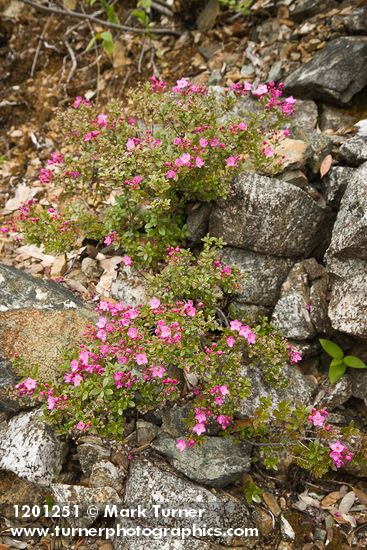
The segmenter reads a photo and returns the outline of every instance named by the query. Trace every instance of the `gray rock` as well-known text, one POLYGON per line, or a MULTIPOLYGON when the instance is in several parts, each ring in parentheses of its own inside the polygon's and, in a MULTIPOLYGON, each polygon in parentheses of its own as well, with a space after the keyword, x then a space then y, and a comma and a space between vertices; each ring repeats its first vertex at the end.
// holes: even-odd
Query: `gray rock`
POLYGON ((352 13, 344 18, 343 21, 344 24, 350 34, 362 34, 367 35, 367 6, 358 8, 354 7, 352 13))
POLYGON ((271 386, 265 382, 261 368, 249 365, 244 368, 242 374, 251 380, 252 388, 252 392, 248 399, 243 400, 237 414, 239 418, 251 417, 259 406, 261 397, 268 397, 271 401, 271 410, 276 409, 279 405, 281 401, 291 401, 292 405, 301 404, 305 406, 311 405, 313 401, 313 395, 317 386, 314 382, 304 376, 298 367, 294 365, 284 367, 283 374, 288 383, 287 388, 276 388, 271 386))
POLYGON ((114 464, 107 460, 103 460, 96 463, 92 466, 91 476, 90 474, 89 483, 90 487, 113 487, 116 491, 121 490, 121 483, 125 476, 125 471, 116 467, 114 464))
POLYGON ((316 244, 318 235, 323 223, 324 210, 305 193, 298 188, 288 183, 256 174, 242 174, 233 182, 230 194, 226 200, 219 200, 210 217, 209 232, 214 236, 222 236, 227 244, 234 247, 277 256, 296 257, 303 257, 308 255, 316 244))
POLYGON ((366 285, 367 259, 351 258, 340 260, 328 257, 327 268, 331 278, 331 289, 328 313, 333 329, 364 339, 367 339, 367 290, 366 285))
POLYGON ((212 203, 191 203, 187 208, 187 219, 186 221, 190 235, 190 240, 194 243, 200 243, 201 239, 208 233, 209 222, 209 218, 212 207, 212 203))
POLYGON ((316 335, 317 331, 326 332, 329 325, 327 317, 327 294, 328 278, 325 269, 321 266, 317 264, 316 260, 310 259, 296 264, 292 269, 282 287, 281 294, 273 312, 272 320, 273 324, 279 328, 283 335, 289 338, 297 340, 306 340, 311 339, 316 335))
MULTIPOLYGON (((11 363, 15 358, 20 356, 31 372, 32 367, 38 366, 38 380, 49 383, 60 377, 60 371, 56 368, 65 360, 63 355, 65 348, 73 348, 80 339, 86 325, 95 319, 95 315, 93 311, 86 307, 68 291, 54 283, 34 278, 16 269, 0 264, 0 355, 11 363)), ((0 372, 6 373, 9 379, 9 367, 0 366, 0 372)))
POLYGON ((318 110, 317 106, 315 102, 311 100, 298 100, 295 106, 294 113, 291 119, 290 128, 295 129, 300 128, 304 130, 306 129, 311 131, 315 130, 318 122, 318 110))
POLYGON ((95 436, 84 436, 78 440, 78 446, 77 451, 80 464, 83 472, 86 476, 90 476, 92 469, 95 464, 99 462, 103 459, 109 459, 111 455, 111 449, 104 446, 102 440, 95 436))
POLYGON ((332 167, 328 173, 323 180, 323 194, 328 206, 336 208, 339 207, 342 197, 348 184, 352 177, 354 171, 353 168, 340 166, 335 166, 337 167, 332 167))
POLYGON ((232 301, 228 308, 229 317, 232 319, 237 319, 241 321, 246 324, 251 324, 255 323, 262 317, 270 317, 271 313, 271 308, 247 303, 243 303, 236 301, 232 301))
POLYGON ((294 262, 290 259, 273 256, 268 256, 257 253, 236 248, 232 248, 226 247, 224 251, 222 259, 225 263, 237 266, 240 270, 243 277, 240 281, 238 292, 236 294, 236 300, 239 302, 251 303, 257 305, 270 306, 275 304, 279 296, 281 286, 294 262))
MULTIPOLYGON (((157 460, 153 461, 142 458, 138 458, 131 463, 125 491, 124 506, 131 508, 139 504, 147 510, 146 518, 126 520, 123 527, 134 528, 142 524, 146 527, 192 527, 193 522, 200 530, 204 525, 224 529, 241 526, 252 527, 249 518, 249 512, 244 503, 219 490, 214 493, 187 480, 180 477, 162 461, 157 460), (164 517, 158 512, 158 517, 154 517, 154 511, 153 506, 160 506, 164 508, 202 511, 200 517, 164 517)), ((210 537, 201 536, 198 531, 195 537, 190 536, 185 540, 185 544, 175 538, 164 539, 159 541, 159 548, 181 550, 191 549, 216 550, 220 548, 216 545, 225 544, 227 548, 235 541, 236 546, 241 545, 246 548, 248 543, 241 537, 215 537, 215 544, 211 546, 210 537)), ((153 538, 140 538, 119 536, 114 539, 114 550, 150 550, 155 547, 153 538)), ((121 517, 116 521, 121 525, 121 517)), ((256 540, 254 536, 250 536, 250 540, 256 540)))
POLYGON ((337 131, 348 128, 354 125, 359 119, 358 115, 354 111, 328 104, 321 104, 321 113, 319 118, 319 122, 320 130, 323 131, 330 129, 334 131, 337 131))
POLYGON ((297 22, 301 22, 305 19, 309 18, 318 13, 322 13, 326 8, 330 8, 330 0, 296 0, 296 2, 292 3, 290 7, 289 17, 297 22))
POLYGON ((1 515, 14 521, 15 519, 15 515, 14 504, 17 504, 20 508, 25 505, 32 507, 35 505, 41 506, 43 505, 48 492, 46 488, 27 481, 8 471, 0 470, 0 509, 1 515))
POLYGON ((350 377, 352 385, 352 393, 354 397, 358 398, 363 400, 367 407, 367 369, 356 369, 350 368, 348 371, 348 376, 350 377))
POLYGON ((339 151, 339 154, 341 161, 349 165, 354 166, 358 166, 367 160, 367 137, 356 136, 344 142, 339 151))
POLYGON ((298 69, 286 79, 286 92, 306 98, 331 100, 333 102, 348 103, 356 93, 363 89, 367 83, 367 37, 341 37, 330 42, 307 63, 298 69))
POLYGON ((0 469, 8 470, 29 481, 38 483, 41 485, 48 485, 61 470, 66 451, 66 444, 55 436, 50 426, 46 425, 42 420, 40 416, 40 411, 30 411, 32 412, 23 413, 11 419, 8 423, 8 427, 0 435, 0 469))
POLYGON ((55 504, 60 506, 67 505, 71 505, 71 514, 66 519, 67 523, 73 526, 87 527, 93 524, 99 515, 104 514, 106 505, 121 505, 121 499, 115 490, 110 487, 105 487, 91 488, 77 485, 57 484, 52 484, 51 488, 55 504), (88 506, 93 505, 95 514, 87 513, 88 506), (72 506, 78 504, 78 512, 75 514, 72 506))
POLYGON ((165 456, 167 456, 175 469, 183 474, 190 479, 198 483, 212 487, 225 487, 239 479, 242 473, 249 471, 251 463, 251 452, 252 446, 246 443, 236 445, 231 438, 217 437, 206 437, 203 445, 188 449, 181 453, 176 447, 176 440, 165 434, 161 434, 152 444, 153 448, 165 456))
POLYGON ((334 384, 330 384, 327 380, 323 385, 315 398, 315 407, 320 408, 327 408, 328 410, 332 410, 341 405, 342 405, 352 397, 353 393, 353 386, 351 378, 348 372, 334 384))
POLYGON ((15 384, 17 379, 13 370, 12 370, 10 362, 0 357, 0 388, 8 385, 15 384))
POLYGON ((297 140, 302 140, 306 145, 304 156, 304 164, 306 171, 311 173, 312 175, 316 175, 319 173, 321 164, 324 158, 329 154, 330 154, 333 148, 333 138, 330 136, 322 134, 320 131, 310 130, 306 127, 299 126, 294 129, 293 137, 297 140))
POLYGON ((139 446, 148 444, 152 442, 156 437, 159 431, 158 426, 140 419, 136 423, 136 432, 137 442, 139 446))
POLYGON ((111 290, 111 296, 117 300, 129 305, 135 306, 146 301, 146 281, 143 276, 139 274, 136 270, 128 266, 120 268, 120 272, 116 280, 112 283, 111 290))
POLYGON ((329 258, 336 256, 340 258, 360 258, 367 259, 367 162, 354 171, 353 175, 348 184, 341 203, 340 209, 334 227, 330 246, 327 252, 329 258))
POLYGON ((186 403, 182 405, 174 404, 172 407, 166 408, 162 410, 163 430, 175 438, 179 437, 186 429, 185 419, 187 419, 192 409, 191 403, 186 403))
POLYGON ((37 309, 55 310, 74 309, 83 306, 83 303, 79 300, 70 292, 59 285, 50 281, 44 281, 33 277, 17 269, 1 264, 0 265, 0 312, 4 312, 10 310, 24 309, 28 308, 37 309))

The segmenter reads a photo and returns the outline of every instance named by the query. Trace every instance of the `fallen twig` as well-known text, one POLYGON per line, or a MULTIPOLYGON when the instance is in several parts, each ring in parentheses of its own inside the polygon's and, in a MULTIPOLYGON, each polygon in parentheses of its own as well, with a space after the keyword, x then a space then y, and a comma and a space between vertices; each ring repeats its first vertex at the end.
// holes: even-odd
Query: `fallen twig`
POLYGON ((172 29, 164 28, 149 28, 149 30, 117 24, 87 14, 64 9, 58 8, 53 6, 51 7, 36 3, 31 0, 18 0, 21 2, 41 11, 57 14, 65 17, 66 16, 87 20, 96 23, 105 27, 138 34, 156 34, 180 36, 179 32, 172 29))
POLYGON ((39 38, 39 40, 37 46, 30 73, 30 77, 33 78, 35 71, 38 59, 43 41, 43 38, 51 21, 52 17, 53 16, 50 16, 45 25, 39 38))
POLYGON ((68 76, 66 80, 66 84, 70 82, 77 68, 77 62, 75 54, 67 39, 64 39, 64 43, 66 47, 68 50, 71 60, 72 64, 71 69, 68 76))

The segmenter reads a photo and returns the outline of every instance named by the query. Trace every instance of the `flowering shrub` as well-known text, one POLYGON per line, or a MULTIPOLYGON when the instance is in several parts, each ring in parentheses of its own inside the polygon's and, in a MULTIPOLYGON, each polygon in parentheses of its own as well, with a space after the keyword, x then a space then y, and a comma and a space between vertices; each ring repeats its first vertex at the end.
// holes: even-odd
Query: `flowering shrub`
POLYGON ((246 423, 245 428, 239 425, 236 430, 239 436, 251 439, 255 446, 258 445, 259 455, 266 467, 276 469, 283 462, 288 463, 292 462, 309 471, 316 477, 322 477, 330 468, 336 470, 347 464, 357 455, 357 461, 361 458, 359 453, 360 433, 352 423, 348 426, 340 428, 326 422, 329 414, 326 410, 306 407, 296 407, 288 401, 282 401, 275 410, 269 398, 262 398, 259 406, 250 420, 246 423), (357 449, 352 453, 351 448, 357 449))
POLYGON ((192 84, 182 77, 173 88, 153 77, 150 83, 131 91, 126 104, 111 103, 101 112, 79 96, 68 111, 60 116, 60 126, 67 139, 69 154, 53 153, 38 177, 44 185, 55 185, 63 190, 62 199, 70 203, 74 197, 85 201, 84 212, 90 210, 89 219, 81 221, 79 215, 69 209, 59 214, 60 218, 31 209, 28 217, 24 210, 18 221, 27 242, 45 245, 46 250, 69 250, 80 236, 101 240, 108 235, 114 234, 113 244, 121 248, 137 262, 153 264, 164 256, 167 246, 176 246, 184 242, 187 235, 184 212, 186 203, 193 200, 211 201, 226 195, 232 175, 240 169, 271 173, 278 171, 281 158, 276 152, 276 146, 289 132, 285 125, 286 118, 292 113, 295 101, 292 97, 282 99, 283 85, 271 83, 253 89, 250 83, 236 84, 221 93, 192 84), (248 95, 255 99, 256 113, 244 111, 243 98, 248 95), (63 232, 63 240, 58 237, 60 226, 63 232))
POLYGON ((208 314, 213 314, 218 311, 218 307, 224 307, 230 295, 235 293, 238 284, 237 280, 239 275, 238 269, 222 263, 218 256, 218 252, 224 243, 219 239, 207 237, 203 239, 203 248, 196 258, 190 250, 177 247, 168 247, 166 255, 165 266, 161 272, 149 278, 150 286, 150 292, 166 303, 176 299, 191 300, 203 303, 208 314))

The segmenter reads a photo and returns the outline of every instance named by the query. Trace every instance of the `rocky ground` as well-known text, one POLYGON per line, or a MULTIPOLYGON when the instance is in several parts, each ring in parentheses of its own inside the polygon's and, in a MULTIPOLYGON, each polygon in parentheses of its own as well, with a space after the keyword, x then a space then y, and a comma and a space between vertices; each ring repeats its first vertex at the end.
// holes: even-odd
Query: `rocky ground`
MULTIPOLYGON (((311 0, 257 1, 246 18, 225 14, 206 24, 176 16, 162 23, 179 30, 182 36, 145 39, 126 35, 117 37, 121 47, 111 61, 99 50, 84 55, 87 26, 71 30, 74 23, 36 12, 14 1, 5 3, 0 28, 1 81, 0 100, 2 163, 2 214, 6 222, 21 202, 36 195, 47 203, 50 191, 41 190, 37 177, 39 167, 60 142, 54 126, 55 109, 81 92, 101 100, 124 93, 125 87, 158 71, 171 81, 177 75, 218 86, 230 84, 243 77, 253 82, 285 79, 287 92, 299 99, 290 137, 283 145, 285 159, 283 172, 275 179, 254 174, 238 177, 233 183, 230 198, 216 204, 194 204, 186 217, 195 244, 207 233, 225 238, 224 257, 247 273, 246 287, 240 288, 231 312, 254 319, 266 314, 302 352, 303 362, 293 371, 286 397, 295 402, 326 407, 340 426, 352 420, 365 432, 367 412, 367 373, 353 368, 333 387, 327 381, 327 357, 320 352, 319 336, 336 341, 343 349, 367 362, 367 3, 311 0), (74 74, 65 41, 74 49, 78 64, 74 74)), ((17 246, 7 237, 1 237, 0 300, 0 549, 51 546, 54 542, 45 536, 34 540, 10 540, 8 529, 17 523, 12 514, 12 503, 40 504, 49 496, 56 503, 97 504, 143 502, 149 506, 167 499, 177 508, 187 501, 206 504, 215 511, 211 519, 231 527, 235 521, 260 528, 260 539, 232 540, 193 539, 188 542, 169 543, 114 540, 61 540, 63 547, 100 547, 124 550, 253 548, 287 550, 367 548, 367 473, 365 464, 317 481, 285 463, 277 474, 250 460, 256 456, 256 446, 234 446, 230 439, 211 437, 206 445, 190 453, 179 454, 173 444, 182 427, 183 408, 179 405, 154 417, 133 422, 123 446, 89 436, 66 444, 45 425, 33 403, 18 399, 12 365, 20 352, 30 364, 41 362, 44 377, 53 377, 63 348, 77 341, 86 323, 93 320, 93 303, 102 296, 137 304, 144 298, 144 279, 110 250, 87 245, 67 256, 50 256, 32 246, 17 246), (246 504, 242 487, 251 480, 262 488, 262 503, 246 504)), ((268 387, 255 371, 250 372, 255 396, 244 404, 243 416, 250 415, 262 395, 269 395, 274 405, 285 395, 268 387)), ((139 525, 138 521, 126 520, 126 525, 139 525)), ((105 525, 100 517, 95 525, 105 525)))

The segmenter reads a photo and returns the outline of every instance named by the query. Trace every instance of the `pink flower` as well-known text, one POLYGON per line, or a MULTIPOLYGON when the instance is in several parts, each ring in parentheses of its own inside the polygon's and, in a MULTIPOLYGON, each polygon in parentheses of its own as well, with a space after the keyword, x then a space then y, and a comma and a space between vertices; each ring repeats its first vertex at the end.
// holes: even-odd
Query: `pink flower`
POLYGON ((73 386, 75 387, 79 386, 79 385, 83 380, 82 376, 78 374, 76 374, 73 379, 73 386))
POLYGON ((130 256, 126 255, 125 254, 122 258, 122 263, 126 266, 131 266, 133 263, 132 258, 130 256))
POLYGON ((196 314, 196 308, 193 306, 192 301, 189 301, 188 304, 186 304, 184 309, 187 316, 194 317, 196 314))
POLYGON ((130 327, 127 332, 127 335, 132 339, 136 339, 138 336, 138 330, 136 328, 132 327, 130 327))
POLYGON ((199 143, 200 147, 204 147, 203 148, 207 147, 208 143, 208 142, 209 141, 204 138, 200 138, 199 143))
POLYGON ((5 234, 9 232, 9 228, 4 226, 5 227, 1 227, 0 230, 1 233, 5 234))
POLYGON ((101 316, 96 324, 97 327, 100 328, 104 328, 106 326, 107 322, 107 318, 103 316, 101 316))
POLYGON ((205 425, 202 423, 198 423, 193 427, 192 431, 198 435, 199 436, 206 431, 205 425))
POLYGON ((114 231, 110 233, 104 238, 104 243, 108 245, 110 245, 117 240, 117 233, 114 231))
POLYGON ((87 428, 87 424, 83 423, 85 422, 79 421, 75 426, 76 429, 82 431, 86 429, 87 428))
POLYGON ((177 88, 181 90, 181 89, 185 89, 188 85, 189 84, 187 80, 188 79, 183 78, 179 80, 177 80, 176 84, 177 88))
POLYGON ((160 305, 160 300, 156 298, 152 298, 148 303, 152 310, 153 309, 157 309, 160 305))
POLYGON ((233 167, 237 166, 238 163, 240 159, 240 157, 239 155, 235 157, 233 156, 231 156, 226 159, 226 165, 229 166, 233 167))
POLYGON ((275 154, 273 149, 269 146, 267 146, 264 150, 264 155, 269 158, 273 156, 275 155, 273 154, 275 154))
POLYGON ((83 141, 86 142, 87 142, 93 139, 96 139, 100 133, 98 130, 94 130, 89 132, 83 136, 83 141))
POLYGON ((333 451, 340 453, 344 451, 346 448, 339 440, 334 443, 335 444, 330 445, 330 447, 332 450, 333 451))
POLYGON ((23 386, 29 391, 30 391, 34 390, 37 384, 36 380, 35 380, 31 378, 27 378, 23 383, 23 386))
POLYGON ((183 153, 180 158, 183 164, 186 165, 186 166, 190 164, 190 160, 191 158, 190 154, 186 153, 183 153))
POLYGON ((107 125, 107 115, 105 114, 99 114, 97 118, 97 122, 100 127, 106 127, 107 125))
POLYGON ((210 141, 210 145, 211 147, 215 147, 219 145, 220 143, 220 142, 219 138, 216 137, 211 140, 210 141))
POLYGON ((230 322, 230 329, 233 330, 239 331, 241 328, 242 327, 242 323, 238 320, 234 320, 230 322))
POLYGON ((255 344, 256 342, 256 336, 252 331, 249 326, 245 325, 242 325, 239 331, 239 335, 245 337, 246 341, 247 339, 248 344, 255 344))
POLYGON ((228 346, 228 347, 233 348, 234 344, 235 346, 236 340, 231 336, 229 336, 226 340, 226 342, 228 346))
POLYGON ((40 182, 45 183, 49 183, 53 178, 53 174, 51 170, 42 168, 41 170, 40 168, 40 173, 39 178, 40 182))
POLYGON ((52 396, 49 396, 48 399, 48 410, 53 410, 58 401, 58 399, 52 396))
POLYGON ((310 422, 315 426, 322 427, 328 415, 327 411, 323 410, 317 411, 316 409, 312 409, 312 413, 308 418, 309 422, 310 422))
POLYGON ((253 95, 257 96, 261 96, 260 97, 268 93, 268 89, 267 85, 263 84, 265 85, 259 85, 256 90, 253 91, 253 95))
POLYGON ((51 158, 47 160, 47 164, 50 165, 55 165, 62 164, 64 161, 65 160, 62 154, 58 152, 55 152, 51 153, 51 158))
POLYGON ((157 366, 153 365, 151 368, 151 373, 153 378, 162 378, 166 370, 163 366, 157 366))
POLYGON ((176 175, 176 172, 173 170, 168 170, 166 173, 166 178, 169 179, 174 179, 176 175))
POLYGON ((205 413, 203 412, 198 408, 196 408, 195 411, 196 411, 195 418, 198 424, 199 423, 205 423, 207 419, 207 417, 205 413))
POLYGON ((141 354, 136 354, 135 357, 136 361, 139 366, 145 364, 149 363, 148 362, 147 358, 145 353, 139 353, 141 354))
POLYGON ((200 168, 204 166, 205 162, 201 157, 196 157, 195 162, 196 166, 200 168))
POLYGON ((183 439, 178 439, 176 443, 176 448, 182 453, 185 449, 187 445, 185 440, 183 439))
POLYGON ((220 426, 221 424, 222 430, 224 430, 227 428, 231 421, 231 417, 230 416, 222 415, 218 415, 217 417, 217 421, 220 426))
POLYGON ((281 104, 281 109, 284 115, 290 115, 293 113, 294 109, 294 107, 297 101, 293 96, 290 96, 286 98, 285 99, 282 105, 281 104))
POLYGON ((245 131, 247 128, 247 124, 244 122, 240 122, 238 126, 239 129, 243 131, 245 131))
POLYGON ((161 329, 160 337, 163 339, 167 338, 171 336, 171 329, 167 326, 162 326, 161 329))
POLYGON ((133 138, 129 138, 127 141, 126 146, 129 151, 130 151, 135 148, 135 143, 133 138))

